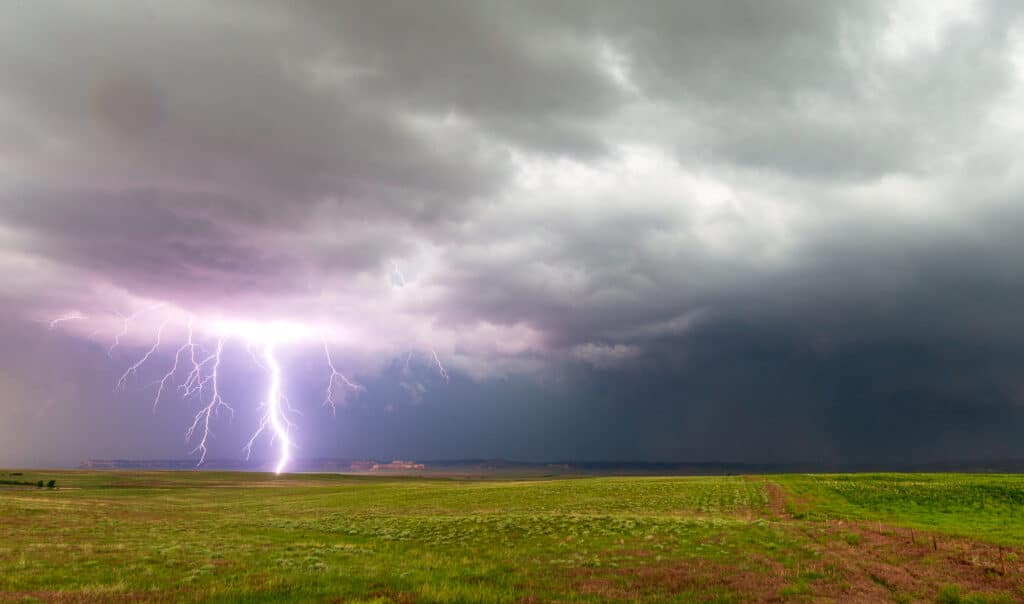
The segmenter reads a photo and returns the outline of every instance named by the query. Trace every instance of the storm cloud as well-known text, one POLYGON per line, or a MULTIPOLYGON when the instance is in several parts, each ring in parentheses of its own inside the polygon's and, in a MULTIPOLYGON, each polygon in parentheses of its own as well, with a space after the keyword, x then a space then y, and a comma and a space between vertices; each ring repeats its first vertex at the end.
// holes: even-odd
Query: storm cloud
MULTIPOLYGON (((1023 320, 1024 198, 1024 12, 1005 2, 196 2, 12 3, 0 23, 0 327, 0 385, 0 463, 72 463, 81 457, 182 456, 179 428, 188 405, 152 417, 144 391, 113 398, 107 382, 127 359, 102 355, 123 316, 157 302, 192 313, 260 320, 325 320, 345 332, 334 353, 368 386, 332 422, 307 411, 305 456, 506 457, 529 459, 929 460, 949 457, 1024 456, 1023 320), (51 332, 43 322, 73 309, 99 321, 51 332), (25 443, 59 440, 87 416, 95 427, 50 448, 25 443), (429 376, 432 350, 449 366, 449 385, 429 376)), ((319 404, 316 361, 296 353, 292 399, 319 404)), ((225 425, 222 456, 238 454, 225 425)), ((153 335, 141 329, 135 347, 153 335)))

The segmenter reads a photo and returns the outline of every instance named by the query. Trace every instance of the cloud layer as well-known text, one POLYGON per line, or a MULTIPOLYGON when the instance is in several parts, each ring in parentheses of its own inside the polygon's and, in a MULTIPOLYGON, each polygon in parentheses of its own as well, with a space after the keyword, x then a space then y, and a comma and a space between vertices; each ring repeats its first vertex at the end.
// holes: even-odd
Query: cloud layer
MULTIPOLYGON (((323 321, 352 364, 379 376, 408 349, 437 349, 455 371, 487 389, 500 379, 524 379, 552 397, 561 379, 575 384, 562 403, 613 427, 638 404, 636 434, 655 434, 665 424, 691 431, 697 445, 601 448, 581 443, 579 455, 701 456, 699 426, 758 426, 749 418, 787 417, 814 441, 778 455, 867 456, 876 414, 895 404, 904 419, 943 407, 932 433, 939 435, 967 417, 1020 416, 1016 365, 1020 358, 1022 178, 1024 22, 1014 3, 593 2, 521 3, 395 2, 185 3, 21 3, 0 26, 0 265, 5 328, 20 334, 25 324, 75 308, 108 326, 153 301, 209 316, 323 321), (645 392, 642 405, 625 391, 605 408, 583 404, 607 377, 645 392)), ((963 454, 979 453, 986 429, 967 426, 963 454)), ((558 449, 539 445, 525 454, 544 457, 558 449)), ((70 333, 100 340, 91 324, 70 333)))

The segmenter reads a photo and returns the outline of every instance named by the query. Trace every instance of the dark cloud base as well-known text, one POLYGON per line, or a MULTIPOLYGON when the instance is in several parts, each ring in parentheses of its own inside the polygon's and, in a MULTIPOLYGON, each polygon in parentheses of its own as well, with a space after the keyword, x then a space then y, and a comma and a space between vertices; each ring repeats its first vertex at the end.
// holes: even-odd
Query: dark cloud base
MULTIPOLYGON (((73 464, 86 457, 182 457, 189 406, 172 402, 152 414, 144 387, 116 396, 109 389, 160 318, 141 320, 136 337, 109 360, 104 351, 121 316, 161 301, 184 314, 261 321, 280 319, 322 323, 341 363, 357 368, 367 389, 325 422, 322 362, 303 349, 290 357, 288 388, 302 409, 299 456, 609 460, 913 462, 1024 456, 1016 436, 1024 425, 1021 205, 1024 22, 1014 2, 908 2, 711 2, 407 3, 403 2, 207 3, 18 3, 0 32, 0 465, 73 464), (40 321, 73 309, 96 322, 49 331, 40 321), (436 349, 454 378, 446 386, 424 358, 436 349), (410 371, 401 362, 410 349, 420 355, 410 371)), ((239 365, 224 384, 240 409, 236 425, 218 425, 211 455, 235 458, 252 422, 261 376, 239 365)), ((162 349, 151 372, 170 361, 162 349)))

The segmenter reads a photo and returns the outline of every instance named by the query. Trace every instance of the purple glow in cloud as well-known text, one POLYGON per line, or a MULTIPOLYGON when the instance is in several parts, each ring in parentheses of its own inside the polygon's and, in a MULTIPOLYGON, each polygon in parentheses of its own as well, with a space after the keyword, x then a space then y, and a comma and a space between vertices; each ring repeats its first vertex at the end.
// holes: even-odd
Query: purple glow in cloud
MULTIPOLYGON (((427 403, 442 405, 520 380, 543 383, 546 393, 582 374, 646 371, 670 381, 650 397, 688 418, 727 417, 691 409, 678 382, 715 343, 783 332, 824 359, 865 341, 964 342, 995 350, 1018 329, 1020 243, 1024 11, 1007 2, 779 3, 659 2, 473 3, 316 2, 312 3, 115 2, 116 9, 85 2, 19 2, 0 29, 0 328, 60 342, 32 365, 47 368, 59 357, 74 365, 64 386, 33 378, 22 339, 5 334, 0 388, 13 393, 0 426, 0 453, 22 460, 26 446, 1 444, 44 432, 35 416, 62 387, 61 406, 92 405, 97 424, 119 412, 107 403, 107 384, 77 393, 96 373, 78 353, 81 341, 112 357, 112 380, 161 409, 178 394, 195 406, 189 448, 206 460, 206 437, 235 409, 262 407, 250 449, 283 442, 266 414, 271 404, 295 456, 300 420, 292 411, 312 404, 343 405, 347 396, 383 409, 398 400, 373 381, 394 363, 410 399, 419 400, 418 369, 465 386, 427 403), (259 370, 260 393, 245 401, 211 376, 235 375, 235 355, 259 370), (287 359, 292 347, 318 357, 310 377, 287 359), (280 368, 280 400, 269 394, 268 342, 280 368), (304 326, 281 338, 270 325, 304 326), (718 334, 711 344, 696 339, 706 329, 718 334)), ((81 433, 68 440, 68 457, 123 450, 113 436, 81 433)), ((771 389, 752 385, 735 400, 754 400, 771 389)), ((697 440, 667 436, 664 452, 697 440)), ((729 397, 716 391, 702 396, 709 406, 729 397)), ((345 448, 325 436, 324 455, 345 448)), ((751 407, 735 402, 736 416, 745 422, 751 407)))
MULTIPOLYGON (((271 443, 278 447, 278 456, 274 467, 277 474, 286 469, 294 444, 290 432, 292 424, 286 413, 287 398, 284 393, 284 371, 276 356, 276 346, 296 343, 304 345, 315 341, 314 335, 327 332, 326 326, 294 322, 233 320, 199 320, 190 313, 186 322, 175 321, 175 316, 166 311, 159 313, 168 305, 160 303, 124 316, 108 355, 130 334, 132 325, 146 312, 160 315, 152 344, 122 373, 115 386, 115 391, 125 391, 131 378, 146 364, 156 362, 154 357, 165 342, 164 334, 172 322, 185 330, 185 340, 175 349, 169 369, 159 380, 149 385, 157 387, 152 406, 155 410, 165 392, 176 385, 183 399, 195 398, 201 405, 185 433, 186 442, 195 442, 192 452, 199 455, 197 466, 205 462, 208 449, 207 442, 211 434, 211 422, 222 409, 234 415, 234 408, 223 398, 220 385, 222 360, 229 343, 240 347, 244 343, 246 352, 267 376, 267 387, 258 426, 243 448, 248 459, 257 440, 263 433, 269 433, 271 443), (215 342, 215 349, 205 356, 197 342, 197 329, 203 329, 215 342), (180 383, 175 383, 182 357, 186 359, 190 370, 180 383), (253 350, 255 345, 260 350, 258 358, 253 350)), ((341 396, 334 391, 337 385, 358 393, 366 389, 338 370, 332 357, 328 340, 320 339, 328 372, 324 404, 334 410, 341 396)), ((88 321, 88 317, 76 310, 61 315, 48 323, 52 329, 67 321, 88 321)), ((431 351, 441 377, 447 382, 449 377, 436 352, 431 351)))

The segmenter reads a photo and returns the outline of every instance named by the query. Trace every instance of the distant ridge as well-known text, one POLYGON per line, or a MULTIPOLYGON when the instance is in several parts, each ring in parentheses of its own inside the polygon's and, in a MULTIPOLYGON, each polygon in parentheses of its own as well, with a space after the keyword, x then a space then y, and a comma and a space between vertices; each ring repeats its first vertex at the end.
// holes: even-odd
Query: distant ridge
MULTIPOLYGON (((916 463, 851 463, 847 464, 805 463, 754 464, 731 462, 645 462, 585 461, 523 462, 500 459, 465 459, 421 461, 318 458, 292 461, 288 472, 391 472, 454 475, 521 474, 552 475, 706 475, 739 474, 889 472, 921 472, 1024 473, 1024 459, 962 460, 916 463)), ((234 460, 209 460, 197 468, 195 460, 147 460, 113 459, 109 460, 87 460, 79 465, 78 469, 107 470, 169 470, 272 471, 273 462, 234 460)))

